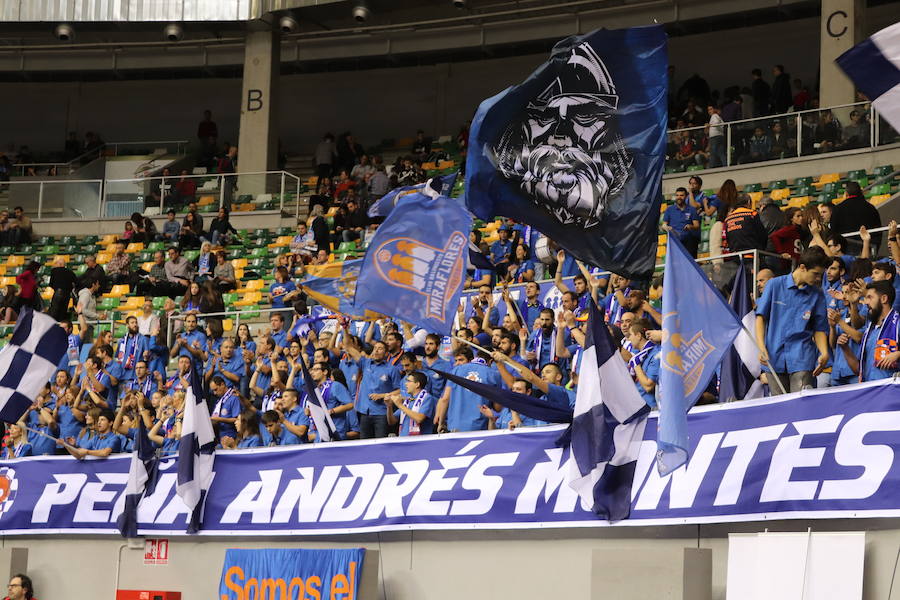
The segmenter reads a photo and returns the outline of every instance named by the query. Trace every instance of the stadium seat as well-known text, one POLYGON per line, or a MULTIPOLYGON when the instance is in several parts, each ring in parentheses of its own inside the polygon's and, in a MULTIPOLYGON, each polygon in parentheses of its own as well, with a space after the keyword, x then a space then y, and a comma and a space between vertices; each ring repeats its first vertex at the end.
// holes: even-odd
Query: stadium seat
POLYGON ((107 246, 114 243, 118 240, 118 236, 114 234, 108 234, 103 237, 100 241, 100 245, 107 246))
POLYGON ((37 255, 44 256, 58 254, 60 250, 59 245, 48 244, 46 245, 40 245, 37 255))
POLYGON ((126 301, 119 306, 123 310, 133 310, 142 308, 145 298, 142 296, 129 296, 124 300, 126 301))
POLYGON ((798 187, 811 186, 813 183, 813 177, 805 176, 807 177, 800 177, 795 180, 794 185, 798 187))
POLYGON ((743 192, 748 193, 760 192, 762 189, 762 185, 759 183, 754 183, 752 184, 748 184, 743 187, 743 192))
POLYGON ((786 187, 778 189, 772 189, 770 192, 770 197, 774 200, 780 201, 786 199, 790 197, 790 189, 786 187))
POLYGON ((873 196, 869 200, 874 206, 878 206, 891 198, 892 194, 882 194, 873 196))
POLYGON ((142 252, 145 246, 144 243, 138 242, 133 242, 128 244, 125 250, 126 253, 135 253, 142 252))
POLYGON ((275 241, 267 245, 270 248, 289 247, 294 237, 288 235, 278 236, 275 241))
POLYGON ((165 302, 168 298, 164 296, 154 297, 152 301, 154 310, 161 310, 164 308, 165 302))
POLYGON ((8 255, 6 264, 10 267, 21 266, 25 265, 25 257, 22 255, 13 255, 8 255))
POLYGON ((236 269, 240 269, 244 268, 248 266, 248 258, 235 258, 231 260, 232 266, 236 269))
POLYGON ((107 264, 110 260, 112 256, 110 252, 100 252, 96 254, 96 259, 97 263, 102 265, 107 264))
POLYGON ((894 167, 891 165, 879 165, 873 170, 873 174, 877 177, 885 177, 889 175, 894 172, 894 167))
POLYGON ((838 173, 822 174, 817 181, 812 184, 818 186, 824 185, 830 183, 834 183, 839 181, 840 177, 838 173))
POLYGON ((233 319, 229 318, 226 318, 222 320, 223 331, 227 332, 231 332, 234 328, 234 323, 233 319))
POLYGON ((261 279, 249 280, 251 281, 246 282, 246 286, 243 288, 247 291, 255 291, 263 289, 264 285, 264 281, 261 279))
POLYGON ((787 207, 795 207, 802 208, 810 203, 810 196, 799 196, 790 198, 787 204, 787 207))
MULTIPOLYGON (((262 294, 257 291, 249 291, 239 300, 232 305, 238 307, 250 306, 254 306, 259 304, 262 300, 262 294)), ((260 283, 262 283, 260 279, 260 283)))
POLYGON ((197 203, 198 207, 206 206, 215 204, 216 200, 214 196, 206 195, 199 198, 197 203))
POLYGON ((112 286, 110 292, 101 295, 104 298, 120 298, 126 296, 130 293, 130 289, 129 285, 125 284, 118 284, 112 286))

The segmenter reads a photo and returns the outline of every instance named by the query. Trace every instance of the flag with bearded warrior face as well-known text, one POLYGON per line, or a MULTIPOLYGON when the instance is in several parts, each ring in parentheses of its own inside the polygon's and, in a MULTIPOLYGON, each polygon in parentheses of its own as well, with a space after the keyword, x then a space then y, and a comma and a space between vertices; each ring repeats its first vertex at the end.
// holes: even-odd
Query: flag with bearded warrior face
POLYGON ((484 219, 502 215, 533 225, 582 261, 629 276, 648 274, 653 268, 656 252, 656 230, 664 165, 667 98, 667 61, 665 32, 658 26, 602 31, 563 40, 555 47, 551 57, 524 82, 482 102, 473 121, 467 160, 466 201, 473 214, 484 219))

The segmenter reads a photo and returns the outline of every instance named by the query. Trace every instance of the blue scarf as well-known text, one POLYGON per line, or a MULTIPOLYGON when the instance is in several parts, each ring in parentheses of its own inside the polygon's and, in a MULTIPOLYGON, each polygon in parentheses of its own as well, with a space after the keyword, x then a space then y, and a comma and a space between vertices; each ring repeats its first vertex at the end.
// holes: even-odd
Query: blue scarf
MULTIPOLYGON (((327 413, 328 409, 328 401, 330 398, 330 389, 333 382, 329 379, 326 379, 317 389, 321 397, 323 410, 327 413)), ((309 431, 317 431, 315 421, 316 420, 310 417, 309 422, 309 431)), ((304 401, 307 405, 310 401, 308 393, 304 401)))
POLYGON ((636 377, 636 373, 635 368, 643 363, 647 358, 656 345, 649 341, 645 345, 642 350, 634 354, 628 363, 628 368, 629 372, 633 378, 636 377))
POLYGON ((118 361, 122 364, 125 370, 133 370, 137 361, 137 348, 138 350, 137 336, 141 334, 127 334, 124 338, 119 341, 117 356, 118 361))
MULTIPOLYGON (((423 389, 417 394, 415 398, 408 398, 406 405, 411 411, 421 413, 421 407, 427 394, 427 391, 423 389)), ((410 423, 408 429, 408 435, 412 436, 416 435, 420 435, 420 424, 413 419, 410 419, 410 423)), ((399 421, 401 426, 407 417, 406 413, 400 411, 399 421)))
MULTIPOLYGON (((624 311, 624 307, 620 305, 615 295, 615 291, 613 291, 607 316, 607 323, 618 324, 621 320, 621 316, 624 311)), ((626 298, 630 292, 630 287, 626 287, 622 292, 626 298)))
MULTIPOLYGON (((880 328, 871 360, 876 363, 882 359, 887 355, 900 349, 900 339, 898 339, 898 332, 900 332, 900 315, 892 309, 885 318, 880 328)), ((871 332, 877 325, 870 323, 865 332, 860 347, 860 356, 859 381, 863 381, 865 355, 867 340, 871 332)))
POLYGON ((208 253, 206 254, 201 254, 198 261, 198 266, 199 274, 204 274, 209 272, 210 256, 212 254, 208 253))

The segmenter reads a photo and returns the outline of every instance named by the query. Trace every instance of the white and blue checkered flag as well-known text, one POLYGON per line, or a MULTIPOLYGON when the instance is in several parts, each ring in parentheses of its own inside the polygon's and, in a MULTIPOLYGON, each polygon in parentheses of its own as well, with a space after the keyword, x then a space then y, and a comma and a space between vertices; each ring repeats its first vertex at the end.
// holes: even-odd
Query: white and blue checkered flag
POLYGON ((178 451, 178 468, 176 492, 192 513, 187 529, 187 533, 196 533, 200 529, 201 515, 206 494, 212 482, 214 453, 216 442, 208 407, 204 398, 202 381, 196 368, 192 366, 184 403, 182 428, 178 451))
POLYGON ((16 423, 26 412, 33 403, 44 386, 54 374, 61 359, 67 349, 67 334, 52 317, 25 307, 19 316, 11 339, 7 346, 0 350, 0 421, 16 423))

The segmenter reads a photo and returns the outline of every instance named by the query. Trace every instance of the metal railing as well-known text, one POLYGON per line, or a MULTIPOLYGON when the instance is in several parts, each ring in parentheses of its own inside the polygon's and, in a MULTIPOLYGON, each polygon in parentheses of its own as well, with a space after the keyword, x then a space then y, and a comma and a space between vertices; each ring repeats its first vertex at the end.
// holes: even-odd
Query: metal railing
POLYGON ((64 213, 69 209, 73 215, 82 219, 91 218, 98 218, 102 213, 102 204, 104 179, 51 179, 49 180, 19 180, 0 183, 0 190, 4 186, 18 186, 18 188, 11 188, 10 205, 31 205, 36 204, 37 208, 36 218, 42 218, 47 207, 47 195, 53 195, 53 204, 59 206, 63 217, 68 216, 64 213), (21 194, 15 190, 19 188, 25 188, 29 186, 36 188, 36 192, 33 196, 21 194))
MULTIPOLYGON (((58 174, 68 175, 82 165, 102 156, 118 156, 120 152, 129 147, 149 148, 151 152, 161 146, 166 148, 167 154, 186 155, 190 140, 152 140, 150 141, 115 142, 106 142, 79 155, 67 161, 61 162, 37 163, 17 163, 12 166, 16 171, 13 176, 28 176, 29 169, 57 168, 58 174), (174 147, 174 152, 169 151, 170 147, 174 147)), ((34 176, 41 176, 36 172, 34 176)))
POLYGON ((261 194, 278 194, 279 204, 279 211, 283 211, 287 192, 292 192, 295 198, 299 197, 302 182, 300 178, 285 171, 281 170, 193 175, 162 176, 122 179, 107 179, 103 191, 104 195, 103 204, 108 208, 111 194, 131 197, 135 207, 140 202, 141 209, 123 214, 109 215, 107 210, 102 211, 103 216, 126 216, 134 212, 144 212, 145 200, 147 196, 158 195, 159 213, 166 211, 166 199, 174 196, 175 185, 181 180, 192 180, 204 183, 203 187, 197 186, 193 197, 208 195, 218 195, 218 207, 234 206, 233 198, 242 195, 240 187, 242 178, 249 188, 254 188, 250 194, 256 198, 261 194), (206 187, 208 182, 215 182, 215 187, 206 187))
POLYGON ((697 170, 803 157, 864 148, 871 148, 894 143, 898 135, 868 101, 850 104, 728 121, 712 127, 724 131, 724 156, 713 157, 711 144, 701 144, 702 138, 707 138, 711 127, 707 124, 667 131, 667 171, 671 173, 673 168, 697 170), (692 154, 679 158, 677 154, 683 140, 691 140, 692 154), (840 137, 835 141, 826 139, 822 132, 827 125, 831 135, 837 133, 840 137), (774 147, 772 141, 776 124, 781 130, 781 137, 774 147), (753 138, 756 127, 762 129, 765 139, 753 138), (850 114, 855 111, 861 116, 855 125, 850 114), (849 127, 853 127, 854 136, 844 136, 849 127), (825 121, 829 113, 832 121, 825 121))

